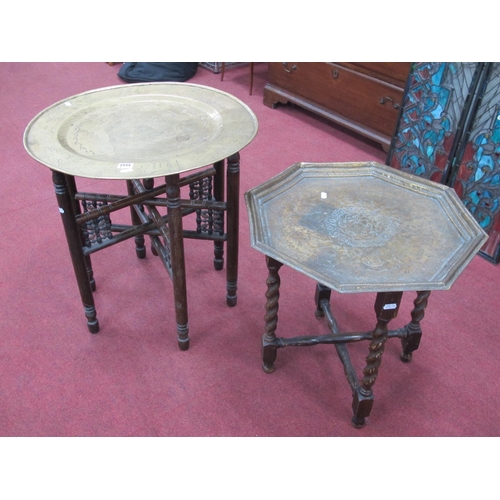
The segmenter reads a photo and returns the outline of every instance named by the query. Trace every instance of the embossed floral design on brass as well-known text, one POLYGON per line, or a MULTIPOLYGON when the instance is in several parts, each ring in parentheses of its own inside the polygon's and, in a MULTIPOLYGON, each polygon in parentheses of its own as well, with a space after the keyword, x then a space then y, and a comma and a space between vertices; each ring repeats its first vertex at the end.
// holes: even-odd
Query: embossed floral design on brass
POLYGON ((368 202, 365 206, 340 208, 335 209, 330 211, 323 221, 329 235, 334 239, 339 239, 339 244, 357 248, 377 247, 385 245, 396 233, 399 226, 398 221, 388 217, 382 211, 368 202))

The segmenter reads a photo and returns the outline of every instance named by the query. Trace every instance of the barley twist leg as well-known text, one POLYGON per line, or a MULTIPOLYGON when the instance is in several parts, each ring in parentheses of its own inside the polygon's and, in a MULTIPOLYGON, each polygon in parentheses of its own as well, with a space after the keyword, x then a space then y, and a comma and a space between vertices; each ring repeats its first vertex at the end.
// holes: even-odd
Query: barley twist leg
POLYGON ((352 422, 355 427, 360 428, 365 424, 365 419, 370 413, 373 405, 374 397, 372 388, 377 378, 388 334, 388 322, 397 316, 400 303, 402 296, 402 292, 381 292, 376 295, 375 310, 377 317, 377 323, 372 335, 372 339, 369 346, 369 353, 366 359, 366 366, 363 371, 363 376, 360 385, 353 395, 353 414, 352 422))
POLYGON ((403 362, 410 362, 412 358, 412 352, 418 349, 422 334, 420 323, 424 317, 426 307, 427 307, 429 297, 431 292, 429 291, 419 291, 415 300, 414 301, 414 308, 411 313, 412 320, 405 327, 407 334, 404 338, 401 339, 403 349, 400 358, 403 362))
POLYGON ((262 339, 263 370, 267 373, 272 373, 274 370, 274 365, 277 355, 277 350, 275 330, 276 330, 278 318, 280 278, 278 272, 283 264, 270 257, 266 257, 266 261, 269 272, 266 282, 267 286, 266 296, 267 300, 265 307, 266 311, 265 318, 265 333, 262 339))

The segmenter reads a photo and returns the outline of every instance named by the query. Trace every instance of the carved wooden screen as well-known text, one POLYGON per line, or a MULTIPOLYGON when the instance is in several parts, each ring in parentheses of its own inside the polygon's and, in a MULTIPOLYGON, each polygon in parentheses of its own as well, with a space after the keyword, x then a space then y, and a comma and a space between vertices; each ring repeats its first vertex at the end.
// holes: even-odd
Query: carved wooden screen
POLYGON ((484 230, 490 234, 490 238, 480 251, 483 256, 497 264, 500 259, 500 63, 431 63, 425 62, 412 65, 395 134, 393 138, 386 163, 395 168, 452 186, 484 230))

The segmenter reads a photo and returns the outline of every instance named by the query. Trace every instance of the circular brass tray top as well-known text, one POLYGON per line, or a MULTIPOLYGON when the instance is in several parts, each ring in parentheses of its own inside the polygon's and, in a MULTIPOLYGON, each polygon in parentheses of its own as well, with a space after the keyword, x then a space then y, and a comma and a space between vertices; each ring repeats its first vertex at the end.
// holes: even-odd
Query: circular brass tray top
POLYGON ((54 104, 38 114, 27 126, 24 136, 24 145, 27 151, 34 159, 52 169, 68 174, 81 177, 112 179, 139 179, 170 175, 209 165, 226 158, 239 151, 251 142, 257 133, 258 125, 256 116, 248 106, 230 94, 208 87, 194 84, 168 83, 129 84, 98 89, 76 95, 54 104))
POLYGON ((339 292, 367 292, 448 289, 488 238, 452 189, 374 162, 354 163, 295 164, 280 174, 245 193, 249 215, 252 247, 339 292))

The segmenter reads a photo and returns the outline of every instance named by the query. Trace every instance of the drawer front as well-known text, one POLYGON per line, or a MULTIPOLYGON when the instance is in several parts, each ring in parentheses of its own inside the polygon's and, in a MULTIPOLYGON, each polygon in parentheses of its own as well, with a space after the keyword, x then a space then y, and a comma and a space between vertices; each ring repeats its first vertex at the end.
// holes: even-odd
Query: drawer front
POLYGON ((403 93, 402 89, 354 71, 333 63, 270 63, 268 75, 270 82, 294 93, 341 115, 348 119, 359 123, 389 136, 393 134, 401 103, 403 93))
POLYGON ((351 69, 399 87, 404 88, 410 72, 411 63, 403 62, 364 62, 348 63, 336 62, 334 63, 351 69))
POLYGON ((347 116, 354 120, 383 133, 392 136, 396 124, 403 95, 403 89, 353 71, 331 63, 331 80, 328 91, 331 107, 337 112, 347 116))
POLYGON ((323 103, 322 95, 325 94, 325 89, 328 85, 329 66, 328 63, 312 63, 296 62, 290 63, 269 63, 268 78, 270 82, 284 89, 295 93, 316 103, 323 103))

